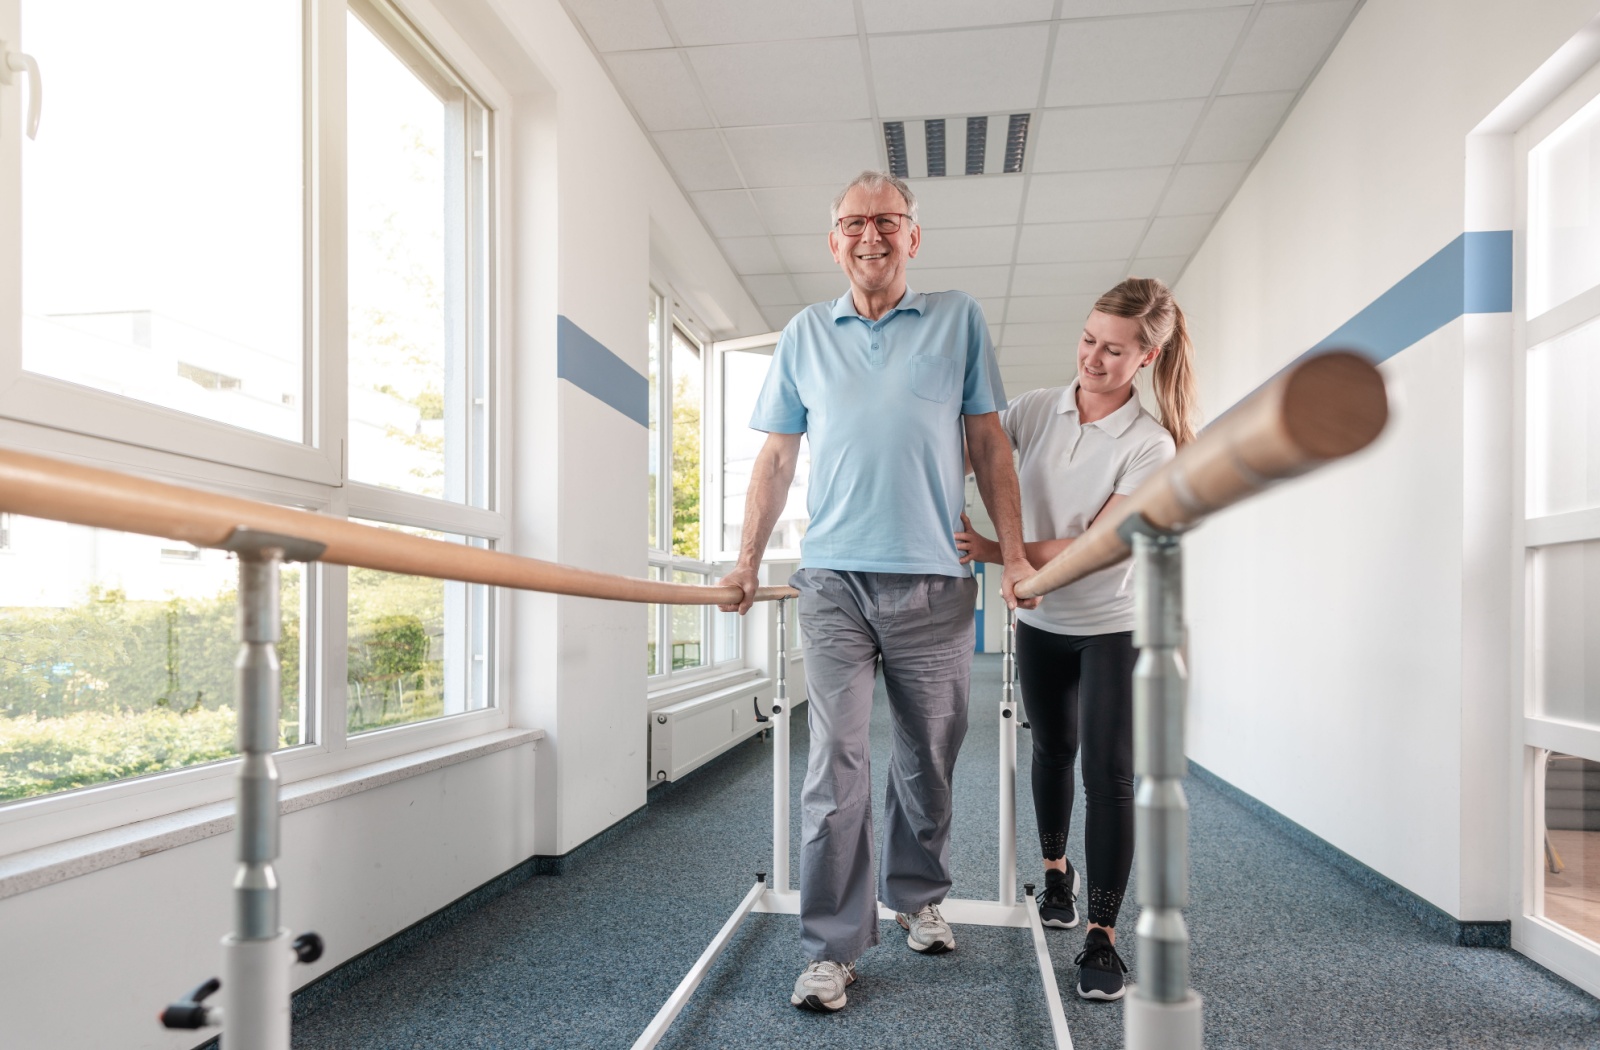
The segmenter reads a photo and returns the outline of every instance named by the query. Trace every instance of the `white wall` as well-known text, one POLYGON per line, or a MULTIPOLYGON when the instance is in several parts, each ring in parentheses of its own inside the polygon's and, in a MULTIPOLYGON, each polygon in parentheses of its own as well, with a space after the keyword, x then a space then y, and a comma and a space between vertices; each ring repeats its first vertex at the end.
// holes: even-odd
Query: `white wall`
MULTIPOLYGON (((230 928, 235 845, 233 835, 219 835, 0 900, 0 937, 8 962, 0 990, 0 1042, 9 1050, 194 1047, 206 1037, 204 1032, 165 1032, 154 1021, 161 1008, 221 969, 220 937, 230 928)), ((282 820, 282 858, 278 864, 283 924, 296 933, 314 929, 324 937, 327 953, 316 965, 295 967, 295 985, 308 982, 505 871, 533 852, 533 812, 516 785, 529 783, 538 757, 529 743, 289 814, 282 820)))
MULTIPOLYGON (((1383 366, 1396 402, 1389 432, 1355 461, 1224 515, 1196 535, 1187 549, 1192 668, 1191 753, 1196 760, 1377 870, 1463 920, 1509 917, 1507 694, 1510 427, 1509 326, 1504 316, 1467 316, 1404 350, 1383 366)), ((1368 0, 1186 272, 1177 290, 1196 332, 1203 407, 1214 416, 1322 339, 1467 229, 1482 229, 1468 205, 1468 136, 1484 118, 1597 12, 1594 0, 1368 0)))
MULTIPOLYGON (((587 568, 643 576, 646 430, 556 374, 556 317, 564 314, 642 374, 646 370, 646 293, 654 255, 699 319, 717 338, 757 333, 768 328, 557 0, 438 0, 436 11, 401 1, 425 30, 459 36, 513 99, 498 142, 511 155, 510 184, 501 188, 512 232, 500 256, 508 281, 497 316, 511 341, 512 367, 501 392, 511 420, 513 551, 587 568)), ((563 854, 645 803, 645 622, 642 607, 519 594, 512 603, 511 658, 500 690, 514 725, 546 730, 536 761, 526 745, 296 813, 285 819, 281 876, 286 924, 326 934, 327 961, 294 974, 297 985, 364 950, 534 854, 563 854)), ((163 1033, 152 1021, 158 1008, 218 969, 217 941, 228 927, 233 838, 221 835, 0 901, 0 941, 14 965, 0 984, 0 1043, 9 1048, 188 1047, 195 1035, 163 1033)))
MULTIPOLYGON (((553 88, 553 95, 532 83, 520 104, 518 158, 519 226, 524 233, 515 260, 519 298, 551 305, 643 375, 648 363, 646 295, 652 275, 652 254, 713 337, 756 334, 767 327, 570 19, 555 1, 468 0, 475 17, 486 22, 497 16, 553 88)), ((528 663, 518 668, 516 723, 548 732, 539 794, 539 853, 565 853, 645 803, 645 680, 631 654, 644 652, 645 619, 642 608, 573 599, 526 596, 519 601, 515 644, 528 663)), ((644 576, 647 431, 607 405, 555 375, 554 317, 541 310, 519 317, 515 492, 519 552, 595 570, 644 576)))

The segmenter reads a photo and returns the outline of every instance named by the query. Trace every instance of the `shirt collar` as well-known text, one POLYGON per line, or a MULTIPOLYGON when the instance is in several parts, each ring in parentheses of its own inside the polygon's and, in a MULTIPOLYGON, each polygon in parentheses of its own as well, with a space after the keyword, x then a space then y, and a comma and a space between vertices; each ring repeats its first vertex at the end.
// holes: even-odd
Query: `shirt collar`
MULTIPOLYGON (((926 294, 913 292, 908 286, 902 298, 895 307, 877 321, 882 322, 898 312, 909 311, 922 315, 926 307, 926 294)), ((834 301, 831 316, 835 322, 848 318, 867 319, 861 318, 853 303, 853 290, 847 290, 840 298, 834 301)))
MULTIPOLYGON (((1131 398, 1122 406, 1107 416, 1088 425, 1096 426, 1114 437, 1120 437, 1133 423, 1138 417, 1142 408, 1136 388, 1131 398)), ((1077 415, 1076 394, 1080 381, 1075 377, 1071 384, 1063 392, 1056 407, 1057 414, 1068 414, 1077 415)))

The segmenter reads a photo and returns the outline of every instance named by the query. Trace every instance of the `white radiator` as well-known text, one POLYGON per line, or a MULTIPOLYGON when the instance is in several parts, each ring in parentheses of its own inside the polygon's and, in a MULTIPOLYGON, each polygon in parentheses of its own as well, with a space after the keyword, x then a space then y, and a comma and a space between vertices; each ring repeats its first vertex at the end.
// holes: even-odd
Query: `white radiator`
POLYGON ((706 694, 658 708, 649 713, 649 779, 653 782, 672 782, 756 733, 770 724, 757 721, 757 714, 769 716, 773 700, 773 681, 762 676, 706 694))

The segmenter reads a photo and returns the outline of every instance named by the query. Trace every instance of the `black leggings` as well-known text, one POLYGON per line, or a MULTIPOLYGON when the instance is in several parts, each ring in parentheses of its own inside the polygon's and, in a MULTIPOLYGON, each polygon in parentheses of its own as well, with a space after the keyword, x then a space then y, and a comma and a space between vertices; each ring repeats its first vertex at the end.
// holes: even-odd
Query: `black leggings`
POLYGON ((1131 632, 1081 636, 1055 634, 1018 622, 1016 644, 1019 681, 1032 736, 1032 789, 1043 858, 1063 858, 1074 798, 1074 764, 1081 740, 1083 747, 1082 773, 1086 798, 1085 857, 1089 922, 1114 927, 1126 889, 1134 850, 1134 792, 1132 675, 1136 657, 1131 632))

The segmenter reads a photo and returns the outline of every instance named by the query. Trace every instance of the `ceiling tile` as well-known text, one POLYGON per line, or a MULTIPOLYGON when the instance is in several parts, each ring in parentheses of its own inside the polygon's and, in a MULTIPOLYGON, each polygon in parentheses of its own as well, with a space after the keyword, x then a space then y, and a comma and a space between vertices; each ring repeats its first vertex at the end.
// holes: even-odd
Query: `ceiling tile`
POLYGON ((968 0, 863 0, 862 6, 868 33, 880 33, 999 25, 1018 22, 1047 21, 1053 17, 1053 0, 987 0, 979 5, 968 0))
POLYGON ((1113 221, 1054 224, 1033 224, 1024 227, 1017 257, 1019 263, 1077 262, 1130 258, 1137 246, 1148 220, 1144 218, 1113 221))
POLYGON ((725 256, 736 273, 743 275, 758 274, 762 275, 786 273, 786 269, 773 246, 771 239, 766 237, 736 237, 723 239, 719 242, 725 256))
MULTIPOLYGON (((728 128, 725 132, 726 140, 750 187, 802 186, 832 184, 841 187, 863 169, 881 167, 880 144, 876 141, 872 122, 863 121, 759 127, 728 128)), ((818 211, 825 230, 826 210, 834 195, 830 192, 820 201, 818 211)))
POLYGON ((1046 95, 1046 106, 1067 106, 1209 96, 1236 41, 1250 8, 1238 8, 1066 23, 1060 27, 1046 95))
POLYGON ((1171 172, 1171 168, 1147 168, 1129 170, 1032 175, 1025 217, 1027 223, 1105 220, 1146 217, 1152 213, 1171 172))
POLYGON ((1029 138, 1029 168, 1034 172, 1047 172, 1146 167, 1175 164, 1205 104, 1201 98, 1147 103, 1045 110, 1029 138))
POLYGON ((1064 19, 1087 17, 1113 16, 1241 6, 1241 2, 1248 7, 1249 0, 1063 0, 1060 17, 1064 19))
POLYGON ((854 36, 857 31, 852 0, 805 0, 804 4, 790 0, 661 0, 661 6, 682 44, 688 46, 834 36, 854 36))
POLYGON ((773 331, 779 331, 799 312, 805 308, 804 304, 785 304, 776 306, 763 307, 761 313, 773 331))
POLYGON ((1008 300, 1007 321, 1017 323, 1067 322, 1075 327, 1081 325, 1092 309, 1097 294, 1084 295, 1013 296, 1008 300))
POLYGON ((755 189, 751 192, 769 229, 775 234, 806 234, 825 238, 828 228, 828 213, 832 201, 849 176, 834 184, 819 186, 799 186, 755 189))
POLYGON ((825 231, 805 234, 774 236, 778 253, 790 273, 818 273, 837 274, 841 273, 839 265, 833 260, 825 231))
POLYGON ((798 274, 793 277, 793 282, 800 294, 802 300, 809 303, 827 302, 837 299, 849 289, 849 281, 842 273, 837 271, 832 274, 798 274))
POLYGON ((992 328, 1002 323, 1006 307, 1007 300, 1001 296, 993 298, 980 299, 979 304, 988 322, 992 328))
POLYGON ((785 275, 747 275, 740 278, 742 282, 748 290, 758 306, 770 306, 793 303, 799 298, 790 278, 785 275))
POLYGON ((586 32, 597 50, 602 52, 628 49, 669 48, 674 44, 653 0, 567 0, 567 7, 586 32))
POLYGON ((1017 223, 1021 206, 1023 180, 1014 176, 1002 176, 950 177, 909 180, 908 185, 919 200, 919 221, 941 228, 1010 224, 1017 223))
POLYGON ((1261 153, 1295 96, 1295 91, 1274 92, 1219 96, 1215 98, 1196 132, 1185 159, 1192 162, 1252 161, 1261 153))
POLYGON ((1190 257, 1189 255, 1137 258, 1130 270, 1131 275, 1156 278, 1170 286, 1175 285, 1190 257))
POLYGON ((1012 262, 1017 233, 1016 226, 988 226, 945 229, 923 228, 919 253, 911 265, 918 268, 935 267, 1007 265, 1012 262))
POLYGON ((688 192, 741 188, 741 180, 716 130, 699 130, 659 132, 653 136, 683 189, 688 192))
POLYGON ((978 267, 916 268, 908 274, 910 287, 923 292, 959 290, 978 299, 1007 295, 1011 266, 985 266, 978 267))
POLYGON ((1264 6, 1230 69, 1222 88, 1225 94, 1299 89, 1332 48, 1355 6, 1356 0, 1327 0, 1319 2, 1264 6))
POLYGON ((1070 296, 1079 295, 1098 296, 1121 280, 1127 273, 1126 261, 1104 261, 1098 262, 1017 265, 1011 291, 1014 296, 1070 296))
POLYGON ((606 56, 606 60, 624 96, 633 107, 647 128, 653 131, 692 128, 709 128, 713 124, 680 52, 672 50, 622 52, 606 56))
POLYGON ((1219 211, 1236 190, 1249 167, 1248 161, 1212 164, 1185 164, 1180 166, 1162 202, 1159 215, 1192 215, 1219 211))
POLYGON ((1078 337, 1082 329, 1080 322, 1008 323, 1005 327, 1005 339, 1007 347, 1036 346, 1052 348, 1058 353, 1064 353, 1075 349, 1078 337))
POLYGON ((1032 111, 1036 107, 1049 41, 1049 26, 1037 25, 928 34, 869 38, 878 113, 888 118, 1032 111))
POLYGON ((724 127, 867 118, 871 112, 867 96, 865 70, 858 41, 853 38, 782 41, 689 49, 687 53, 719 123, 724 127))
POLYGON ((720 190, 705 192, 691 193, 690 197, 713 236, 720 238, 726 237, 757 236, 765 233, 760 218, 744 190, 720 190))
POLYGON ((1175 217, 1163 217, 1155 219, 1140 249, 1140 257, 1177 256, 1188 256, 1198 248, 1215 220, 1215 215, 1191 215, 1175 217))

